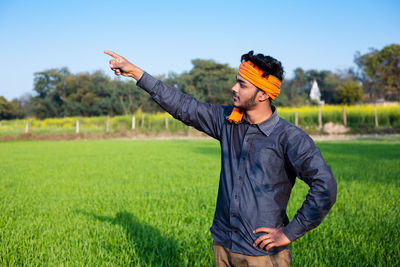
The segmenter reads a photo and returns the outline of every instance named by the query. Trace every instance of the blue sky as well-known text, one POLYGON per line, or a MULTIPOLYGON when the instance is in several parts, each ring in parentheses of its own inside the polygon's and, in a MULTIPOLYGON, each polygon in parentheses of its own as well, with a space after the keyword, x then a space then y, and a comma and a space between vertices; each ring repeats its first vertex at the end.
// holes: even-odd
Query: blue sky
POLYGON ((34 1, 0 0, 0 49, 2 53, 0 68, 0 96, 4 96, 9 100, 27 93, 33 93, 33 83, 34 73, 52 68, 68 67, 71 72, 92 72, 96 70, 102 70, 111 76, 112 72, 108 68, 109 57, 103 54, 103 50, 109 49, 122 55, 151 74, 157 75, 172 72, 180 72, 191 69, 191 58, 211 59, 237 67, 242 54, 252 50, 258 53, 268 54, 280 60, 284 65, 287 77, 291 77, 295 68, 337 70, 354 66, 353 59, 356 51, 363 53, 368 52, 371 47, 380 49, 387 45, 400 42, 400 1, 391 0, 373 1, 237 1, 173 1, 93 1, 89 0, 51 1, 34 1))

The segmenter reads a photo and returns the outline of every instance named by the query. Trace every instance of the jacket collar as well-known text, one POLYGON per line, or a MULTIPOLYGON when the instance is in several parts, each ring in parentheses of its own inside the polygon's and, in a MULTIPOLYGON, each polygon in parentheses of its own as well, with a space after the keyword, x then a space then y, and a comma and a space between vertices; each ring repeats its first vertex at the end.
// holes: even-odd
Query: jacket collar
MULTIPOLYGON (((271 104, 271 108, 273 112, 271 116, 267 119, 255 125, 267 136, 269 136, 274 128, 278 122, 279 121, 279 117, 275 106, 271 104)), ((244 114, 242 122, 244 122, 250 124, 246 119, 246 114, 244 114)))

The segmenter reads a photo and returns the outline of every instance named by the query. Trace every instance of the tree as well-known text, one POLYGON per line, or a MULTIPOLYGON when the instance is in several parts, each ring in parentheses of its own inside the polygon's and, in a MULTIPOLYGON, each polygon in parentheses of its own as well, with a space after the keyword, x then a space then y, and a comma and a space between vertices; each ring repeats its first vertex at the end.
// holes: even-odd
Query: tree
POLYGON ((339 75, 330 71, 324 70, 320 71, 314 70, 307 70, 306 74, 310 83, 314 80, 316 80, 320 89, 321 95, 321 100, 323 100, 328 104, 337 104, 337 101, 335 97, 336 90, 337 88, 343 81, 339 75))
POLYGON ((336 98, 337 98, 340 103, 350 105, 355 104, 361 101, 363 96, 362 86, 358 83, 354 81, 346 81, 337 88, 336 98))
POLYGON ((60 69, 53 69, 35 73, 34 89, 37 94, 28 100, 27 106, 30 114, 40 118, 70 116, 89 116, 112 115, 131 114, 144 103, 144 95, 148 98, 146 93, 138 89, 133 81, 122 81, 118 79, 112 80, 99 70, 93 73, 82 73, 72 74, 65 68, 60 69))
POLYGON ((305 72, 302 68, 299 67, 294 70, 295 77, 292 79, 293 87, 294 85, 297 89, 299 94, 302 94, 306 92, 310 89, 308 85, 309 83, 308 77, 307 76, 305 72))
POLYGON ((56 117, 62 115, 62 106, 63 102, 62 98, 65 94, 67 89, 66 86, 66 78, 71 74, 66 67, 59 69, 52 69, 41 72, 35 73, 34 84, 34 91, 38 94, 31 99, 33 112, 37 117, 41 118, 52 117, 56 117))
POLYGON ((277 106, 299 106, 304 105, 308 98, 308 95, 298 87, 298 84, 295 77, 294 79, 288 80, 285 79, 282 83, 280 91, 280 93, 276 99, 272 102, 277 106))
POLYGON ((390 100, 400 100, 400 45, 396 44, 392 44, 384 47, 382 50, 370 49, 370 52, 362 55, 358 52, 356 53, 354 61, 361 70, 360 78, 363 82, 364 89, 370 94, 370 98, 374 99, 377 98, 382 98, 390 100))
POLYGON ((23 118, 24 114, 24 111, 19 100, 15 99, 11 101, 7 101, 3 96, 0 96, 0 120, 6 120, 19 118, 23 118))
POLYGON ((200 101, 215 104, 231 104, 231 89, 236 80, 237 70, 228 66, 227 64, 219 64, 212 60, 192 59, 193 68, 189 72, 185 72, 180 75, 173 73, 168 76, 164 81, 168 84, 183 92, 193 96, 200 101))
POLYGON ((294 71, 294 77, 291 79, 285 79, 282 84, 279 96, 274 100, 274 104, 278 106, 298 106, 305 105, 309 98, 308 96, 310 88, 310 78, 302 68, 296 68, 294 71))

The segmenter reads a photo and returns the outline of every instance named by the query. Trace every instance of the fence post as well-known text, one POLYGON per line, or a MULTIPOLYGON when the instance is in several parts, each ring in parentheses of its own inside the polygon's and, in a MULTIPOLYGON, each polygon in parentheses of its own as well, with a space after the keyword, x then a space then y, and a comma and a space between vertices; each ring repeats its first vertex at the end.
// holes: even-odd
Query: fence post
POLYGON ((295 126, 298 127, 298 111, 296 111, 295 116, 295 126))
POLYGON ((343 105, 342 110, 343 118, 343 122, 344 126, 347 126, 347 117, 345 108, 343 105))
POLYGON ((145 117, 143 112, 142 114, 141 127, 142 128, 144 128, 144 119, 145 117))
POLYGON ((79 126, 79 120, 77 120, 76 123, 76 133, 79 133, 79 129, 80 131, 79 126))
POLYGON ((318 109, 318 121, 319 127, 318 125, 319 129, 322 129, 322 114, 320 106, 318 109))
POLYGON ((110 117, 108 114, 106 122, 106 133, 110 132, 109 131, 109 127, 110 117))
POLYGON ((165 117, 165 129, 168 130, 168 117, 165 117))
POLYGON ((376 106, 374 111, 375 115, 375 127, 377 128, 379 126, 378 121, 378 116, 377 109, 376 106))
POLYGON ((132 130, 136 129, 135 128, 135 115, 133 115, 132 120, 132 130))
POLYGON ((28 133, 29 131, 29 121, 27 120, 25 120, 25 133, 28 133))

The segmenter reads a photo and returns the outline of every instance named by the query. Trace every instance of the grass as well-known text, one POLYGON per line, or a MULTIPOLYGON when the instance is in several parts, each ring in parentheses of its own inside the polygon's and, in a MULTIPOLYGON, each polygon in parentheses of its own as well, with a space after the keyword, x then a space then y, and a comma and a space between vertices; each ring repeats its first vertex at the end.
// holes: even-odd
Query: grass
MULTIPOLYGON (((21 141, 0 143, 0 252, 0 265, 75 265, 192 266, 213 266, 213 259, 209 229, 212 222, 217 192, 220 163, 219 143, 211 140, 151 141, 114 141, 30 142, 21 141)), ((399 265, 400 252, 398 223, 400 219, 399 201, 400 197, 400 141, 365 141, 329 142, 318 143, 338 182, 338 201, 322 224, 291 245, 294 266, 378 266, 399 265)), ((288 212, 290 219, 300 206, 308 190, 307 186, 299 180, 296 184, 289 205, 288 212)))

